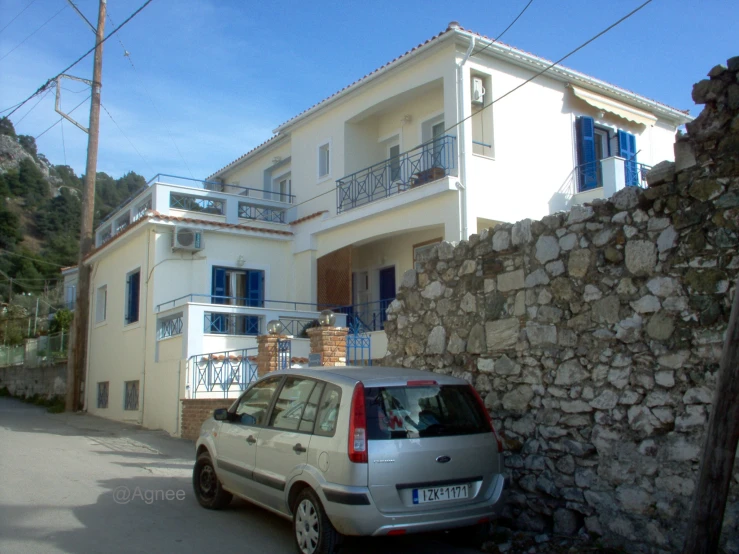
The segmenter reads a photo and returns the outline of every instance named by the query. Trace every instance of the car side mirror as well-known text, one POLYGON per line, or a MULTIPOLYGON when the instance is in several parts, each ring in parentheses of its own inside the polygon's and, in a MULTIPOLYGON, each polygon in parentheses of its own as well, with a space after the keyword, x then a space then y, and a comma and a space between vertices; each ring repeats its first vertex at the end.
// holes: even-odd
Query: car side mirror
POLYGON ((214 410, 213 418, 217 421, 227 421, 229 420, 229 416, 228 411, 226 408, 221 408, 214 410))

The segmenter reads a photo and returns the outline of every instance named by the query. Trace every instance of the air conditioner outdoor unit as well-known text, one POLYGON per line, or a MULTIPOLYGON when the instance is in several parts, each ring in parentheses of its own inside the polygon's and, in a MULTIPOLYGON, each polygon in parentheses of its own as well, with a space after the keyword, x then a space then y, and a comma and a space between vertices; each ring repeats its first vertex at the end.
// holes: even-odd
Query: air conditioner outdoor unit
POLYGON ((471 99, 473 103, 478 104, 483 104, 484 100, 485 90, 483 84, 483 79, 474 77, 472 80, 472 84, 471 99))
POLYGON ((172 238, 172 249, 175 250, 198 251, 204 249, 204 234, 203 230, 190 227, 176 226, 172 238))

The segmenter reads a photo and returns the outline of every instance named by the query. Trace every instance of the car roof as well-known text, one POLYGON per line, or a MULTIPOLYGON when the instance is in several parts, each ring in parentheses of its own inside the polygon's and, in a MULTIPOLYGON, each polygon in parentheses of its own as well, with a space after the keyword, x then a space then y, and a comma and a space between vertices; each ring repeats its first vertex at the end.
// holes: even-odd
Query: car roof
POLYGON ((340 366, 336 367, 324 367, 284 370, 284 373, 302 375, 349 385, 360 381, 367 386, 396 386, 405 385, 408 381, 419 380, 432 380, 442 385, 458 385, 469 384, 464 380, 459 378, 432 372, 432 371, 390 367, 364 366, 340 366))

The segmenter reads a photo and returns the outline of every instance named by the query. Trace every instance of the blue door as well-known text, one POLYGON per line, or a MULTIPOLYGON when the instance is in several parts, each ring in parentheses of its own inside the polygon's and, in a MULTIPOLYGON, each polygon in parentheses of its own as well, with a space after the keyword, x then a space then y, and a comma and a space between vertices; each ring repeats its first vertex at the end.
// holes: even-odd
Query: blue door
POLYGON ((384 323, 387 317, 386 312, 387 308, 396 296, 395 267, 394 266, 382 269, 379 271, 380 300, 380 328, 384 330, 384 323))

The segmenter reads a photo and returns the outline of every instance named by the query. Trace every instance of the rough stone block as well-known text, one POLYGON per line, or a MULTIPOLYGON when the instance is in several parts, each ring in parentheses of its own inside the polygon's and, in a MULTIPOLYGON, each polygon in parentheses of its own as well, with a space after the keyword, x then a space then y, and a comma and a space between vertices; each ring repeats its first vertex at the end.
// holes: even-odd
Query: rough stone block
POLYGON ((488 351, 497 351, 509 349, 515 347, 517 342, 520 328, 520 323, 517 317, 499 320, 486 322, 485 326, 486 338, 486 342, 488 351))

